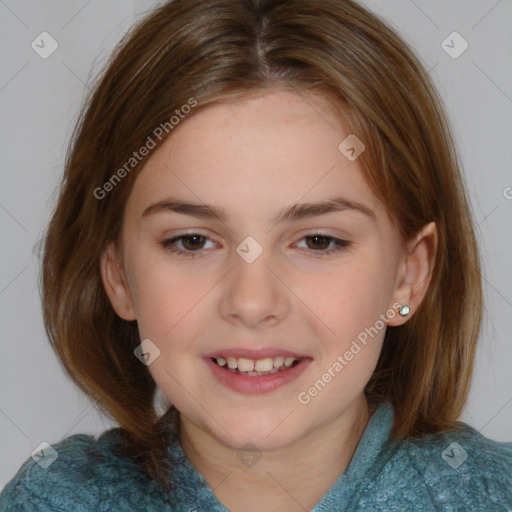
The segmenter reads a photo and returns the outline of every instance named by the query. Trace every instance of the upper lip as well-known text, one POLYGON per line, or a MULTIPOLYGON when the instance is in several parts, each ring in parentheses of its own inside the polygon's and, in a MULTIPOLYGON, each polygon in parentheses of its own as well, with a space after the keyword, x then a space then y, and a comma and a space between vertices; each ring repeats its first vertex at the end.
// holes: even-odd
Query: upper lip
POLYGON ((237 348, 230 348, 222 349, 206 354, 205 357, 213 358, 224 357, 230 357, 251 359, 256 360, 268 358, 272 358, 280 356, 285 357, 293 357, 298 359, 311 357, 310 356, 283 349, 268 347, 270 348, 251 349, 241 347, 237 348))

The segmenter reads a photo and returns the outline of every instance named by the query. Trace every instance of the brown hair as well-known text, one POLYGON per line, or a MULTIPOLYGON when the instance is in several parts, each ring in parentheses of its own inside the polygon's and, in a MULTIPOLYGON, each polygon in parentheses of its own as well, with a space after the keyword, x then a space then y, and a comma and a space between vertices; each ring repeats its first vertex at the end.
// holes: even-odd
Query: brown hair
POLYGON ((197 103, 190 115, 214 103, 274 86, 302 92, 315 90, 342 107, 352 130, 367 146, 360 158, 369 185, 387 207, 405 241, 431 221, 437 223, 438 249, 432 278, 421 306, 407 323, 398 327, 388 327, 377 368, 364 391, 372 408, 388 399, 395 408, 394 435, 401 438, 432 433, 456 426, 469 392, 482 312, 480 262, 467 196, 442 106, 422 65, 400 38, 373 14, 350 0, 175 0, 163 5, 138 23, 119 44, 85 104, 71 140, 56 209, 47 230, 41 281, 45 328, 57 354, 71 378, 117 422, 125 439, 124 454, 141 464, 152 478, 169 491, 172 466, 165 446, 177 434, 178 415, 173 406, 160 421, 153 408, 155 384, 147 368, 132 353, 140 341, 136 322, 125 321, 116 315, 103 288, 99 260, 108 243, 119 238, 123 213, 134 179, 147 157, 114 182, 112 177, 150 137, 159 144, 173 133, 168 121, 182 105, 197 103), (168 126, 160 140, 154 136, 157 126, 168 126), (98 192, 109 181, 109 193, 98 199, 98 192))

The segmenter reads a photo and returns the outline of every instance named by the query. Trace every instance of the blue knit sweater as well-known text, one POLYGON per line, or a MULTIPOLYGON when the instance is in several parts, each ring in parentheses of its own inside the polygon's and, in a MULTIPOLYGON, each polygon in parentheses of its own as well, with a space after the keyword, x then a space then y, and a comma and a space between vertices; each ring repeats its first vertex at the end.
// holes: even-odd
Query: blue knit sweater
MULTIPOLYGON (((409 439, 400 443, 389 443, 389 438, 393 417, 393 408, 388 404, 382 404, 371 418, 348 466, 311 512, 356 511, 374 512, 454 511, 503 512, 512 511, 512 443, 502 443, 488 439, 465 423, 463 432, 447 431, 421 439, 409 439)), ((91 435, 73 435, 53 445, 58 458, 49 447, 37 461, 29 458, 0 494, 0 512, 38 511, 43 512, 115 512, 134 511, 227 512, 199 472, 193 468, 178 444, 169 448, 178 463, 175 467, 175 491, 167 496, 136 464, 112 455, 112 447, 119 441, 114 429, 105 432, 97 440, 91 435)))

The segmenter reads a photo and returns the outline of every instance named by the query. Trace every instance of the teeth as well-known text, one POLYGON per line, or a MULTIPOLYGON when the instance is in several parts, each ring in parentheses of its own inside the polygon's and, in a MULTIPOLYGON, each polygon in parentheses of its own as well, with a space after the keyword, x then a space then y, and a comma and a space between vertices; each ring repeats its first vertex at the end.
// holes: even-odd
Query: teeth
POLYGON ((240 372, 255 374, 275 373, 275 371, 291 367, 294 362, 301 360, 299 358, 278 356, 273 358, 266 358, 255 361, 245 358, 226 357, 228 358, 219 357, 215 359, 218 365, 222 367, 226 366, 232 370, 237 370, 240 372))
POLYGON ((239 358, 237 362, 238 370, 244 372, 250 372, 254 371, 254 362, 251 360, 243 358, 239 358))
POLYGON ((280 356, 273 358, 273 366, 276 368, 278 368, 282 366, 285 358, 281 356, 280 356))
MULTIPOLYGON (((267 358, 265 359, 257 360, 255 366, 254 364, 254 369, 257 371, 268 371, 272 370, 273 366, 273 359, 271 358, 267 358)), ((241 369, 239 365, 239 369, 243 370, 241 369)))

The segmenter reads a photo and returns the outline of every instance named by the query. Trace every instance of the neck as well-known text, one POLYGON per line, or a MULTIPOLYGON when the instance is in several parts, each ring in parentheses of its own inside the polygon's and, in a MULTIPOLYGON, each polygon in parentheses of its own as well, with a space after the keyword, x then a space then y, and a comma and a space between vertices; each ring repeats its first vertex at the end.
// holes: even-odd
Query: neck
POLYGON ((278 511, 298 511, 311 510, 348 466, 370 418, 370 413, 364 395, 353 402, 340 416, 280 449, 261 453, 261 458, 254 463, 243 463, 237 455, 239 450, 220 443, 207 432, 181 416, 180 440, 183 451, 195 469, 202 474, 220 502, 233 512, 243 511, 248 512, 265 510, 269 512, 278 511))

